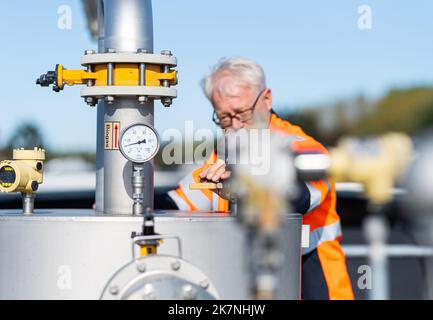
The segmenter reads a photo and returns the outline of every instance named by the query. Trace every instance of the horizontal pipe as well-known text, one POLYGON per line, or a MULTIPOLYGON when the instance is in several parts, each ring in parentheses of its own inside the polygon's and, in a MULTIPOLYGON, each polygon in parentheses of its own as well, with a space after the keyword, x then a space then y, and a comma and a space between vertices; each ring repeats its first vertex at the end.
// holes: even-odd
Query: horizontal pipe
MULTIPOLYGON (((406 245, 400 245, 386 245, 384 251, 387 257, 399 258, 414 257, 433 257, 433 248, 428 246, 406 245)), ((347 258, 353 258, 368 257, 370 254, 370 247, 367 245, 343 245, 342 247, 345 254, 347 258)))

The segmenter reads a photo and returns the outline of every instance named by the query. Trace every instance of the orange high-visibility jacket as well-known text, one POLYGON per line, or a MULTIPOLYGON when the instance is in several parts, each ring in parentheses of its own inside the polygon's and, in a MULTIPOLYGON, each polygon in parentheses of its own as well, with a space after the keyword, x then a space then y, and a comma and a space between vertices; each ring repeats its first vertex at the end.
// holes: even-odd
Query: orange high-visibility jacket
MULTIPOLYGON (((306 183, 310 196, 310 201, 308 210, 303 216, 303 224, 310 225, 310 244, 309 248, 303 250, 303 254, 307 254, 316 248, 322 242, 340 239, 342 234, 341 228, 340 219, 336 211, 336 198, 335 185, 333 181, 329 179, 310 181, 306 183)), ((217 156, 215 152, 206 164, 196 169, 180 181, 177 189, 173 190, 168 193, 180 210, 193 211, 209 211, 228 212, 229 206, 229 202, 213 192, 209 190, 190 190, 189 185, 193 182, 200 182, 199 173, 207 166, 215 162, 217 156)), ((327 153, 327 151, 321 144, 311 137, 306 134, 301 128, 281 119, 273 112, 270 122, 269 130, 281 133, 288 136, 292 141, 292 148, 297 153, 327 153)))

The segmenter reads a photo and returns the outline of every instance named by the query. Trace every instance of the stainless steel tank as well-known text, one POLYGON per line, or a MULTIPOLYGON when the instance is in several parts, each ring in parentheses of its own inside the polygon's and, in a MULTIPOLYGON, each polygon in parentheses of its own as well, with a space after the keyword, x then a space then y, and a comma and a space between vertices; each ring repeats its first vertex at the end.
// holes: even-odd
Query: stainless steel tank
MULTIPOLYGON (((0 218, 0 299, 98 299, 109 280, 115 272, 132 260, 130 235, 132 231, 141 231, 142 217, 99 215, 90 210, 37 210, 33 216, 23 216, 19 210, 1 210, 0 218)), ((234 218, 203 213, 192 214, 173 211, 155 212, 156 232, 163 234, 176 234, 181 240, 184 259, 202 271, 214 285, 221 299, 249 299, 249 278, 246 264, 245 239, 244 231, 234 218)), ((290 287, 288 299, 300 299, 301 236, 302 216, 297 214, 288 214, 287 219, 287 254, 285 258, 290 274, 284 285, 290 287)), ((176 242, 164 241, 157 253, 176 256, 178 251, 176 242)))

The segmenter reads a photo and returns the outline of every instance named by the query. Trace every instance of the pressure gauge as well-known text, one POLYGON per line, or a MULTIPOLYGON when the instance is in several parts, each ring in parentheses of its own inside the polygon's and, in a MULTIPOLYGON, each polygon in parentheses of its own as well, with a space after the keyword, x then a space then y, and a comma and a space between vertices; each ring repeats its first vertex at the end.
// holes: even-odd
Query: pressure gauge
POLYGON ((125 158, 135 163, 143 163, 148 161, 152 159, 156 154, 159 148, 159 138, 154 128, 148 125, 139 123, 138 124, 134 124, 126 128, 121 134, 119 147, 121 152, 125 158))

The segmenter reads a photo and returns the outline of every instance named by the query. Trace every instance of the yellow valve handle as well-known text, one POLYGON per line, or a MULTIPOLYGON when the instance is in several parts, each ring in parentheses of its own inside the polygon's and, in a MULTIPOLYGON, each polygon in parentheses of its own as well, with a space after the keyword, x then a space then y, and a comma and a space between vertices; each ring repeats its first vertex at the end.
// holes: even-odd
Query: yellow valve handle
POLYGON ((169 80, 171 85, 175 85, 177 84, 176 79, 177 71, 174 70, 168 73, 157 73, 157 78, 160 80, 169 80))
POLYGON ((223 189, 223 183, 217 183, 206 182, 202 183, 191 183, 189 186, 190 190, 208 190, 223 189))
POLYGON ((61 89, 63 89, 65 83, 66 84, 70 86, 77 84, 84 84, 89 80, 96 80, 97 78, 97 74, 83 70, 69 70, 65 69, 62 65, 58 65, 57 68, 57 86, 61 89))
POLYGON ((152 254, 157 254, 157 245, 144 245, 140 247, 140 255, 143 257, 152 254))

